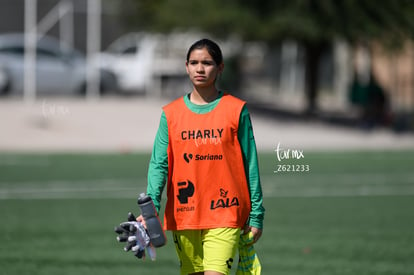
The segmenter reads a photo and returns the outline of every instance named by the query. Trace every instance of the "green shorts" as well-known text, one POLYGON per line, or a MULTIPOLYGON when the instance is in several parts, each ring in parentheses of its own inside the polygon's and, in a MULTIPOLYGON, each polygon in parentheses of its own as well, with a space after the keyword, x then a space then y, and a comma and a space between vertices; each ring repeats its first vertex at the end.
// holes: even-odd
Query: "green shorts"
POLYGON ((230 272, 238 246, 240 235, 240 228, 215 228, 217 229, 194 230, 187 230, 173 231, 173 237, 177 253, 180 261, 181 275, 207 271, 207 270, 219 272, 223 274, 230 274, 230 272))

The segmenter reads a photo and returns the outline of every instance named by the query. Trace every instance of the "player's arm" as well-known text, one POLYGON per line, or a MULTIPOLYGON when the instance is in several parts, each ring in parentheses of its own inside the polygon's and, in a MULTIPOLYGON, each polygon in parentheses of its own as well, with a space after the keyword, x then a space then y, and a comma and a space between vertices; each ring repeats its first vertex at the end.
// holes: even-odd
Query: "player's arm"
POLYGON ((158 213, 160 209, 161 198, 162 194, 168 175, 168 157, 167 153, 168 145, 168 126, 166 117, 164 111, 161 116, 159 127, 156 135, 149 165, 148 173, 148 177, 147 194, 151 197, 158 213))
POLYGON ((252 208, 249 219, 249 226, 261 229, 263 228, 263 222, 265 210, 263 206, 263 198, 261 185, 259 171, 257 152, 250 115, 246 106, 244 106, 241 112, 240 116, 238 134, 239 143, 240 143, 242 151, 245 170, 247 180, 250 194, 252 208))

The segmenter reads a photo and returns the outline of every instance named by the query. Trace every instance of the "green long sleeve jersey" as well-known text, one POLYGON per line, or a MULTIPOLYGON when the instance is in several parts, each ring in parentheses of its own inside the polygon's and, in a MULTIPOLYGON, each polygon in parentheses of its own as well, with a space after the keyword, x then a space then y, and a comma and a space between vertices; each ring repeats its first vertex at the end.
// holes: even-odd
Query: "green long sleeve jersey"
MULTIPOLYGON (((258 228, 263 228, 263 222, 265 210, 263 206, 263 198, 260 180, 256 146, 249 112, 245 105, 241 112, 239 122, 238 137, 242 152, 245 171, 249 189, 252 209, 250 213, 249 221, 249 225, 258 228)), ((153 200, 158 213, 160 209, 161 198, 168 175, 168 157, 167 153, 168 143, 168 125, 164 111, 161 116, 159 127, 157 132, 149 165, 147 193, 153 200)), ((191 102, 188 95, 184 97, 184 101, 187 107, 192 111, 198 114, 204 114, 213 110, 219 102, 223 94, 221 91, 217 99, 205 105, 197 105, 191 102)))

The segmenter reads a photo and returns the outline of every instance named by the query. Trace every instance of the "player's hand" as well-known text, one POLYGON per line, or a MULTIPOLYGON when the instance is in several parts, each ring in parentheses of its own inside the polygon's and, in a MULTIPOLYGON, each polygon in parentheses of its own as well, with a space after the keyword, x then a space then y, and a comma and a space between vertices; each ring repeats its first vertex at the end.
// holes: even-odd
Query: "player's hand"
POLYGON ((251 226, 250 226, 246 224, 243 230, 243 234, 248 234, 246 233, 252 232, 253 236, 253 243, 256 243, 260 238, 262 234, 262 229, 251 226))
POLYGON ((126 246, 124 248, 124 252, 133 251, 136 257, 145 259, 145 251, 146 249, 151 259, 155 260, 156 255, 155 248, 151 246, 149 236, 147 232, 142 223, 138 221, 132 213, 128 213, 128 221, 121 223, 119 226, 115 227, 115 232, 118 234, 117 239, 120 242, 127 242, 126 246))
POLYGON ((253 234, 254 243, 255 243, 259 240, 262 235, 262 229, 261 229, 254 227, 250 227, 250 230, 253 234))
POLYGON ((145 220, 144 220, 142 215, 139 215, 136 219, 137 222, 141 223, 144 227, 146 229, 147 229, 146 225, 145 220))

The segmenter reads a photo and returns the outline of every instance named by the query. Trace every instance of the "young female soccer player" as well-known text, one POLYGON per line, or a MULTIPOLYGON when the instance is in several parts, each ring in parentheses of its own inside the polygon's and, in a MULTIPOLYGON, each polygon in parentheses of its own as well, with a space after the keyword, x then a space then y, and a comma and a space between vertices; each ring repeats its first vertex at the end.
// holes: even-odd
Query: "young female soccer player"
POLYGON ((252 233, 255 242, 259 239, 262 233, 264 212, 255 141, 249 114, 244 101, 216 89, 216 81, 224 68, 222 53, 218 45, 209 39, 203 39, 194 43, 188 50, 186 61, 186 69, 194 89, 188 94, 164 106, 149 165, 147 194, 152 198, 159 212, 162 192, 167 181, 167 200, 164 218, 164 226, 166 230, 171 230, 180 262, 181 274, 229 274, 238 245, 240 234, 252 233))

